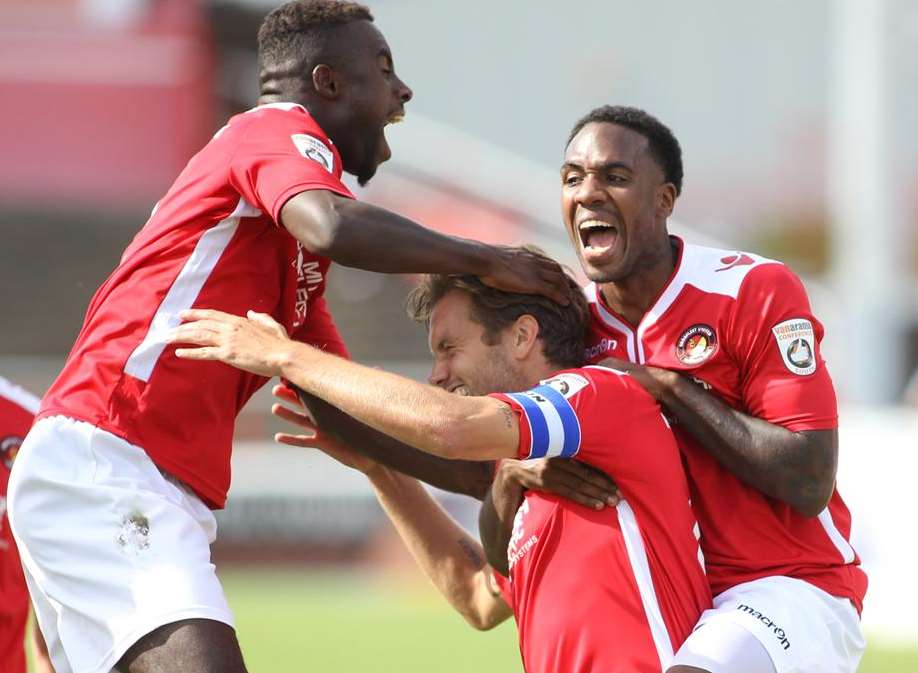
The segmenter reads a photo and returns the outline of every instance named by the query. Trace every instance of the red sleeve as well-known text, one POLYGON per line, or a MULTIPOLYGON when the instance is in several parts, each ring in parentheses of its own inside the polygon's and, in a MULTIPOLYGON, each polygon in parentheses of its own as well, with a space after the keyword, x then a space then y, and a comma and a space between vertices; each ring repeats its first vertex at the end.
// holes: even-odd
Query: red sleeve
POLYGON ((324 296, 319 296, 310 303, 306 320, 303 325, 292 337, 296 340, 308 344, 327 352, 349 359, 349 353, 329 311, 324 296))
POLYGON ((340 157, 329 140, 309 115, 299 108, 290 110, 268 109, 251 112, 241 132, 243 136, 231 159, 230 178, 234 188, 250 203, 269 215, 279 224, 280 211, 287 200, 301 192, 315 189, 328 190, 349 198, 355 198, 340 179, 342 169, 340 157))
POLYGON ((837 405, 834 387, 820 352, 820 346, 824 333, 823 325, 813 316, 805 290, 800 280, 784 264, 769 264, 753 269, 743 281, 728 328, 730 337, 727 341, 742 374, 744 410, 751 415, 794 431, 831 429, 837 427, 837 405))
MULTIPOLYGON (((522 460, 555 457, 579 458, 595 464, 615 462, 615 452, 608 449, 627 447, 636 410, 635 406, 642 392, 627 376, 605 368, 592 367, 573 371, 561 372, 532 389, 524 392, 492 395, 511 406, 519 420, 519 436, 518 458, 522 460)), ((649 407, 657 411, 649 395, 643 393, 649 407)))

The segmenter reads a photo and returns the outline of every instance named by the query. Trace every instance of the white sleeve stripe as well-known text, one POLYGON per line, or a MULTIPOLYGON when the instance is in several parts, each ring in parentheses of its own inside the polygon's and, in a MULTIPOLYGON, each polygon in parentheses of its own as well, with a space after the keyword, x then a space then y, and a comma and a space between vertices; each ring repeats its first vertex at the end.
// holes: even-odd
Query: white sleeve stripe
POLYGON ((154 315, 147 333, 142 341, 129 356, 124 368, 125 373, 145 382, 149 380, 156 363, 166 347, 171 330, 180 324, 179 312, 191 308, 226 248, 236 232, 240 218, 257 216, 261 212, 241 198, 232 213, 203 234, 154 315))
POLYGON ((854 550, 835 525, 828 507, 826 507, 818 516, 819 520, 831 541, 838 551, 846 564, 854 563, 855 558, 855 554, 854 550))
POLYGON ((664 621, 654 585, 645 548, 638 523, 633 511, 625 500, 619 503, 616 509, 630 563, 638 588, 642 603, 662 670, 666 670, 674 657, 672 642, 664 621))
POLYGON ((0 376, 0 396, 18 405, 33 415, 38 412, 40 405, 40 398, 0 376))

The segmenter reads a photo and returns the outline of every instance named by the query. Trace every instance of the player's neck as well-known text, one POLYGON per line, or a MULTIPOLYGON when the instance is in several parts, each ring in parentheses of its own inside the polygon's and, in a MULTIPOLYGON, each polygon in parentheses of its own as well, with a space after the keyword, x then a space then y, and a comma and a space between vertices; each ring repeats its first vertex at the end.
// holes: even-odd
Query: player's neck
POLYGON ((542 380, 548 379, 556 372, 564 368, 552 364, 546 361, 543 355, 538 355, 518 367, 516 375, 503 381, 500 390, 493 392, 521 392, 538 386, 542 380))
POLYGON ((677 244, 670 238, 668 247, 650 263, 620 280, 599 285, 599 290, 607 306, 633 326, 637 326, 656 300, 672 276, 678 254, 677 244))

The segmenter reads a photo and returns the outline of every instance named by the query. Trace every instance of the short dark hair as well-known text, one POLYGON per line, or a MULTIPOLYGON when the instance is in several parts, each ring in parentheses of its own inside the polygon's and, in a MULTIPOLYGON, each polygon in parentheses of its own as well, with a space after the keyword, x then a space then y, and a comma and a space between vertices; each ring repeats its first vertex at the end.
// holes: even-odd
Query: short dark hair
POLYGON ((675 185, 677 196, 681 194, 683 175, 682 152, 678 141, 670 129, 656 118, 645 111, 634 107, 606 105, 596 108, 576 122, 572 130, 565 146, 569 145, 572 140, 588 123, 609 123, 628 128, 639 133, 648 139, 651 154, 664 173, 665 180, 675 185))
MULTIPOLYGON (((407 302, 408 315, 415 321, 429 326, 430 317, 437 303, 454 290, 465 292, 471 298, 473 319, 485 328, 483 338, 491 346, 499 341, 500 332, 512 324, 520 317, 528 314, 535 318, 539 326, 539 335, 544 355, 549 362, 561 368, 581 367, 584 363, 589 310, 583 291, 575 279, 568 275, 569 304, 564 307, 543 296, 505 292, 486 285, 475 275, 426 275, 409 295, 407 302)), ((548 257, 539 251, 527 247, 530 254, 548 257)))
POLYGON ((267 64, 279 64, 289 61, 297 61, 299 65, 311 66, 326 55, 332 41, 328 39, 336 28, 357 21, 373 21, 373 16, 367 7, 359 3, 340 0, 293 0, 274 9, 264 19, 258 32, 259 62, 263 67, 267 64))

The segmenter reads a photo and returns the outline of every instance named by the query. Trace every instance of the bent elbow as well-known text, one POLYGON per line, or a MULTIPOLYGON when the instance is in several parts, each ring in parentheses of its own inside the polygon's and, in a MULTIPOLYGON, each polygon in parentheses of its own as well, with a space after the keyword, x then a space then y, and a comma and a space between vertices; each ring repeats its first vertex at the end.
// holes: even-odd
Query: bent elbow
POLYGON ((315 255, 326 257, 334 261, 335 255, 338 227, 336 215, 331 212, 315 219, 314 225, 308 229, 302 237, 298 237, 305 248, 315 255))
POLYGON ((831 499, 835 489, 834 479, 830 484, 813 484, 811 488, 806 489, 797 495, 790 504, 798 513, 807 518, 811 518, 819 516, 827 507, 831 499))
POLYGON ((831 499, 832 492, 830 492, 825 497, 813 497, 800 504, 797 509, 804 517, 811 518, 819 516, 828 506, 831 499))
POLYGON ((474 611, 463 612, 463 616, 468 624, 477 631, 489 631, 496 627, 501 622, 490 614, 487 615, 474 611))
POLYGON ((294 197, 282 210, 282 219, 287 229, 307 250, 314 254, 334 259, 338 247, 343 211, 346 205, 342 203, 345 199, 321 192, 307 192, 294 197))

